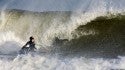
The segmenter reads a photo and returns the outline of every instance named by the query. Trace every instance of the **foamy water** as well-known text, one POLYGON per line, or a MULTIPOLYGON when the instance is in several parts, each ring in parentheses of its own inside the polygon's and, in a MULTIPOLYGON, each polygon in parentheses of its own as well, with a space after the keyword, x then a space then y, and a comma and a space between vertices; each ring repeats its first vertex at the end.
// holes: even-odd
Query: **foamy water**
POLYGON ((92 58, 77 57, 71 58, 58 58, 58 56, 42 55, 44 56, 37 55, 31 56, 33 55, 28 54, 30 55, 22 55, 21 57, 21 55, 14 58, 13 60, 8 58, 2 59, 1 57, 0 62, 0 70, 28 70, 26 69, 31 70, 104 70, 119 69, 125 69, 125 64, 124 66, 125 61, 125 57, 119 57, 119 59, 111 59, 95 58, 96 59, 92 58))
POLYGON ((9 33, 1 33, 1 37, 2 37, 0 44, 1 42, 1 48, 0 52, 2 52, 2 54, 0 56, 0 70, 103 70, 120 69, 125 69, 125 58, 124 56, 120 56, 116 59, 112 58, 113 59, 97 58, 88 58, 81 56, 82 57, 77 57, 75 56, 71 58, 72 57, 61 57, 60 54, 57 53, 57 56, 56 54, 44 53, 29 54, 23 55, 19 55, 16 53, 14 52, 18 52, 19 48, 20 49, 21 44, 21 40, 19 40, 19 38, 14 37, 15 35, 11 32, 7 32, 9 33), (10 41, 10 43, 5 43, 7 41, 10 41), (2 43, 4 43, 6 44, 2 45, 2 43))

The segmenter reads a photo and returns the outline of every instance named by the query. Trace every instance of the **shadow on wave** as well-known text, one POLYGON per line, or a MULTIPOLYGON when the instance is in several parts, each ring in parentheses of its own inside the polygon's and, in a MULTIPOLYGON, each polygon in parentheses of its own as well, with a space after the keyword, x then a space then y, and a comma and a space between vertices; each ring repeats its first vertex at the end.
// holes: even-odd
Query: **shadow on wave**
POLYGON ((114 15, 111 17, 112 16, 108 17, 106 16, 102 17, 98 17, 94 20, 91 20, 93 21, 87 23, 86 25, 82 25, 80 26, 76 29, 74 34, 73 35, 74 37, 75 38, 69 41, 65 39, 66 40, 58 39, 60 38, 54 40, 56 41, 52 44, 57 48, 53 50, 55 51, 53 52, 57 51, 56 52, 62 53, 62 55, 67 56, 71 56, 73 55, 80 56, 100 58, 100 57, 105 58, 117 58, 119 56, 124 56, 125 54, 125 16, 123 15, 118 15, 116 16, 114 15), (89 30, 95 31, 95 34, 85 35, 84 35, 81 33, 88 32, 89 32, 89 30), (76 36, 79 35, 79 37, 76 36))

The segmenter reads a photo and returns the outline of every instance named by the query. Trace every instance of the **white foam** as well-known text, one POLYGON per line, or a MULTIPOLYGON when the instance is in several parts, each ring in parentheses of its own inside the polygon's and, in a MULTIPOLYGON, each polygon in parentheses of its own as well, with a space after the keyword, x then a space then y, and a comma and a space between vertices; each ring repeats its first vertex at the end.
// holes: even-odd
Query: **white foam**
POLYGON ((124 57, 119 58, 121 59, 106 59, 108 60, 99 58, 96 59, 88 58, 81 57, 79 58, 69 58, 59 59, 58 57, 52 56, 44 56, 46 55, 42 56, 36 55, 35 56, 29 55, 24 56, 26 55, 22 56, 17 56, 14 60, 10 60, 0 59, 0 70, 28 70, 26 69, 31 70, 103 70, 118 69, 125 69, 125 64, 124 66, 125 60, 125 59, 124 57))
POLYGON ((17 37, 15 35, 13 32, 1 32, 0 35, 0 39, 1 37, 0 42, 0 54, 11 54, 15 52, 18 52, 19 51, 21 47, 23 42, 17 37))

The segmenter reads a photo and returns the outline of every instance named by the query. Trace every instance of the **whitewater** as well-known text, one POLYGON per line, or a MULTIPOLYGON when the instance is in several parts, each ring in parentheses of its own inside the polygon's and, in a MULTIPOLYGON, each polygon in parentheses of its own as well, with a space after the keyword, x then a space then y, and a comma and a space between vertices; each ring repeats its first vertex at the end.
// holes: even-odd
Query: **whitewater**
POLYGON ((73 0, 72 1, 60 0, 35 0, 37 1, 31 0, 1 0, 0 3, 0 70, 124 70, 125 68, 125 27, 124 29, 125 23, 125 1, 123 0, 81 0, 77 1, 73 0), (29 39, 30 36, 34 36, 36 44, 37 52, 35 53, 31 53, 23 55, 18 55, 19 51, 22 47, 29 39))

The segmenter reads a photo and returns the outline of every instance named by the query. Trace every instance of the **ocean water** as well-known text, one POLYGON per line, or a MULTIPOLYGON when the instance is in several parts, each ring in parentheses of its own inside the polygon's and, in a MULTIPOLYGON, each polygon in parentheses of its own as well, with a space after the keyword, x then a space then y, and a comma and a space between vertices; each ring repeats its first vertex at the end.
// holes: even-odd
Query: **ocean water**
MULTIPOLYGON (((125 17, 123 1, 121 0, 118 3, 118 5, 116 0, 112 1, 113 0, 101 0, 99 1, 89 0, 86 2, 88 3, 83 5, 79 2, 81 6, 75 6, 70 10, 64 10, 68 8, 64 8, 62 12, 61 9, 54 11, 50 9, 50 10, 41 11, 41 9, 39 6, 39 10, 33 9, 36 8, 37 1, 35 4, 31 1, 32 5, 25 7, 27 8, 21 8, 20 3, 17 7, 12 9, 13 5, 15 7, 15 5, 16 4, 12 5, 13 3, 17 3, 17 0, 12 0, 6 3, 5 3, 0 12, 0 70, 54 70, 124 70, 125 68, 125 17), (38 49, 36 53, 31 53, 23 55, 18 55, 19 51, 24 44, 28 41, 30 36, 34 36, 36 44, 36 48, 38 49), (87 4, 91 2, 90 5, 87 4), (77 9, 74 8, 79 8, 77 9)), ((38 7, 40 4, 39 2, 38 7)))
POLYGON ((90 21, 87 17, 86 20, 85 20, 83 15, 79 15, 84 13, 70 12, 71 11, 65 12, 34 12, 19 10, 5 10, 1 16, 5 18, 1 21, 0 36, 1 37, 0 42, 0 70, 28 70, 26 69, 35 70, 103 70, 120 69, 124 69, 125 57, 124 58, 125 53, 124 50, 125 50, 124 46, 125 46, 124 42, 125 40, 125 34, 124 29, 125 31, 124 25, 125 19, 123 14, 117 13, 116 14, 108 13, 98 16, 90 17, 90 21), (38 49, 38 53, 34 54, 18 55, 18 52, 32 34, 35 38, 36 42, 36 46, 38 49))

